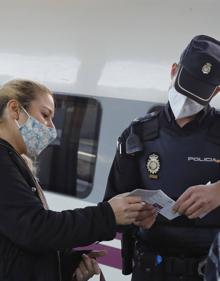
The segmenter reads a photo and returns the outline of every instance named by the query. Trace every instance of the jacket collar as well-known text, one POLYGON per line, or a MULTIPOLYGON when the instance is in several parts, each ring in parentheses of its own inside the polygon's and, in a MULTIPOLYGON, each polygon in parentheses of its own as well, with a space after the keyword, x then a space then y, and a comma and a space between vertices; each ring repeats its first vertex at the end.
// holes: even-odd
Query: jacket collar
POLYGON ((14 147, 8 142, 5 140, 1 138, 0 139, 0 145, 6 146, 7 147, 15 151, 16 151, 14 147))

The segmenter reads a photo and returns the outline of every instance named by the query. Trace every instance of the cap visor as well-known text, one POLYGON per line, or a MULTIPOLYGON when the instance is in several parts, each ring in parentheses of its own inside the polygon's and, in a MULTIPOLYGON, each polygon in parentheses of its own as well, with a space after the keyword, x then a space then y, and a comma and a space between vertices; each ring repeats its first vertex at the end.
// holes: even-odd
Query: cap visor
POLYGON ((175 87, 178 92, 184 95, 201 104, 204 105, 208 104, 214 95, 216 87, 216 86, 209 84, 205 83, 201 80, 197 79, 181 66, 181 67, 177 75, 175 82, 175 87))

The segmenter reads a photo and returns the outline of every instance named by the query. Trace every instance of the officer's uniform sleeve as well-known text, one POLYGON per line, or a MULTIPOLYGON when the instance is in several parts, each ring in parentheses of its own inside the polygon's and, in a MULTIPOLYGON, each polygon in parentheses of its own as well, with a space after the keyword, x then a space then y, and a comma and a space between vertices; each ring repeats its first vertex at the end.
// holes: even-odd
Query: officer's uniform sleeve
POLYGON ((138 170, 138 161, 136 155, 130 155, 126 153, 126 140, 129 133, 129 129, 126 129, 123 133, 118 139, 118 143, 116 152, 111 168, 108 178, 106 191, 105 193, 104 200, 108 200, 116 195, 126 192, 128 192, 141 187, 140 182, 140 176, 138 170))
MULTIPOLYGON (((112 209, 108 202, 99 203, 98 206, 59 212, 44 209, 40 200, 31 189, 19 171, 14 163, 8 159, 1 159, 0 166, 0 180, 1 184, 0 193, 0 215, 1 219, 0 228, 0 234, 4 236, 21 249, 32 252, 44 252, 62 250, 73 247, 80 246, 103 240, 109 240, 114 238, 116 231, 116 226, 115 217, 112 209)), ((4 157, 3 153, 0 153, 0 157, 4 157)))

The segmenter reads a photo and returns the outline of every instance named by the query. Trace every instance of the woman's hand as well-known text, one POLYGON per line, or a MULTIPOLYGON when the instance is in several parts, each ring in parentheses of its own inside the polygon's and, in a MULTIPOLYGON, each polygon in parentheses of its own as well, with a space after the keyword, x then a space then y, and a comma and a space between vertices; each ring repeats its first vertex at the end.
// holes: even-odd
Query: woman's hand
POLYGON ((112 208, 115 215, 116 221, 116 223, 120 225, 124 225, 134 223, 140 214, 140 212, 143 208, 143 203, 140 197, 134 196, 124 196, 124 194, 120 194, 120 195, 114 197, 108 201, 112 208))
POLYGON ((142 209, 140 210, 139 214, 134 223, 136 226, 141 227, 147 229, 149 229, 154 223, 158 214, 158 210, 152 205, 147 203, 143 203, 142 209))
POLYGON ((173 208, 174 212, 177 212, 181 214, 185 214, 188 218, 193 219, 200 217, 210 212, 219 206, 220 206, 220 181, 217 182, 212 184, 206 185, 198 185, 190 187, 179 197, 175 204, 173 208))
POLYGON ((96 258, 101 257, 106 255, 106 252, 104 251, 93 251, 87 254, 88 255, 84 254, 82 256, 82 260, 79 265, 75 271, 73 275, 73 281, 86 281, 92 277, 96 274, 100 274, 100 269, 98 264, 96 260, 96 258))

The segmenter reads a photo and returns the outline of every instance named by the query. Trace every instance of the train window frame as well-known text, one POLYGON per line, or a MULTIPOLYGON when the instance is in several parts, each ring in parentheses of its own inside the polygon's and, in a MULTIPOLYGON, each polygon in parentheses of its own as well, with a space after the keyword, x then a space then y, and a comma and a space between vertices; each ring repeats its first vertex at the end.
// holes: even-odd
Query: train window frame
POLYGON ((54 92, 55 108, 54 123, 57 130, 57 139, 49 145, 40 155, 37 163, 38 169, 37 175, 43 188, 48 191, 79 198, 86 198, 92 191, 94 184, 96 166, 98 154, 99 141, 102 118, 102 107, 100 101, 93 97, 59 92, 54 92))

